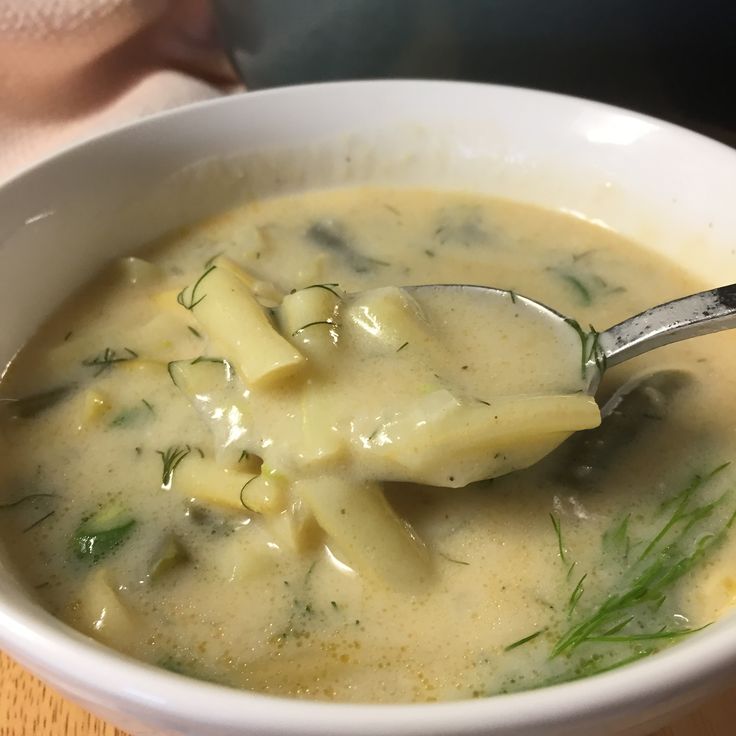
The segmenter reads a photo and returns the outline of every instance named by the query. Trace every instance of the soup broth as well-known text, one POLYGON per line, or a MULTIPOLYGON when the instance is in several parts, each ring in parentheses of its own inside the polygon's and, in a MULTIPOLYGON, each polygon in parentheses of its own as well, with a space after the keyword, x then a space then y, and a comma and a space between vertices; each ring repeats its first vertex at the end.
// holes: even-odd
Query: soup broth
POLYGON ((591 675, 656 652, 725 614, 735 596, 732 480, 736 347, 732 334, 715 335, 658 350, 608 372, 598 396, 604 419, 582 394, 580 339, 574 328, 554 336, 522 318, 515 300, 504 318, 473 312, 472 305, 436 301, 393 288, 406 284, 467 283, 499 287, 537 300, 600 330, 652 305, 704 288, 684 272, 610 231, 572 217, 467 193, 362 188, 314 192, 256 202, 168 237, 113 265, 60 309, 14 359, 1 382, 0 526, 4 552, 42 605, 73 627, 137 659, 201 679, 279 695, 337 701, 408 702, 483 697, 591 675), (246 290, 256 315, 239 343, 240 311, 226 324, 215 298, 213 273, 233 293, 246 290), (498 418, 522 428, 515 434, 483 434, 498 418), (410 434, 423 422, 443 427, 431 441, 410 434), (462 426, 444 418, 465 410, 462 426), (261 342, 274 328, 281 343, 261 342), (578 428, 583 430, 540 459, 578 428))

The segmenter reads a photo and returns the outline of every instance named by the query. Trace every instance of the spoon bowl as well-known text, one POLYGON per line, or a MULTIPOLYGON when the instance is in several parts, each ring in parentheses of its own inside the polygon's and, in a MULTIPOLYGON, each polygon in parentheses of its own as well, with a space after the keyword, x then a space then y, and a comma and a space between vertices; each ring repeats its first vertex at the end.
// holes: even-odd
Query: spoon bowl
POLYGON ((437 284, 405 287, 410 293, 441 289, 460 290, 465 294, 472 293, 479 299, 479 309, 491 311, 492 305, 500 300, 523 304, 549 321, 550 329, 558 329, 564 325, 576 331, 581 340, 581 365, 586 393, 592 396, 596 393, 605 370, 644 353, 675 342, 736 327, 736 283, 694 294, 654 306, 600 332, 590 325, 588 331, 575 320, 535 300, 510 290, 475 285, 437 284))

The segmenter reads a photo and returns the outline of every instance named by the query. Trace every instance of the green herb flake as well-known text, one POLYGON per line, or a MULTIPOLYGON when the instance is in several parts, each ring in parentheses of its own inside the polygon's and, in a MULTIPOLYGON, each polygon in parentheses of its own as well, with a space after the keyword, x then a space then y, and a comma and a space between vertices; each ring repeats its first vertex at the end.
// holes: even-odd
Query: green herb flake
POLYGON ((177 296, 177 302, 187 310, 192 311, 206 296, 206 294, 199 296, 199 289, 203 281, 210 273, 216 269, 216 265, 209 265, 201 276, 197 280, 189 291, 187 286, 179 292, 177 296), (187 294, 188 289, 190 294, 187 294))
POLYGON ((296 330, 292 333, 292 337, 297 335, 311 327, 318 325, 327 325, 331 327, 337 327, 336 323, 333 320, 329 319, 327 320, 322 320, 310 322, 304 325, 296 330))
POLYGON ((174 473, 178 466, 191 451, 189 445, 182 446, 175 445, 164 451, 159 450, 155 451, 161 456, 163 466, 161 488, 165 490, 170 490, 172 485, 174 473))
POLYGON ((547 631, 547 627, 545 627, 508 645, 504 649, 504 653, 515 649, 527 643, 532 641, 543 634, 547 631))
POLYGON ((557 538, 559 554, 560 558, 563 563, 567 563, 567 557, 566 557, 561 528, 561 524, 560 520, 554 513, 550 512, 550 518, 557 538))
POLYGON ((122 354, 114 349, 107 347, 100 353, 95 356, 82 361, 82 366, 95 368, 93 375, 97 377, 117 364, 139 358, 137 353, 128 347, 124 347, 122 354))

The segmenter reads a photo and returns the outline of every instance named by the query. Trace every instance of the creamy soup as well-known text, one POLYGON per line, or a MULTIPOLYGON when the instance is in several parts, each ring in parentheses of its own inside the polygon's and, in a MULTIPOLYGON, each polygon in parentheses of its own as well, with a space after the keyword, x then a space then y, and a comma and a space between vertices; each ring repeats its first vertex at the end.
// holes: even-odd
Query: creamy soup
POLYGON ((75 628, 133 657, 193 677, 280 695, 342 701, 411 702, 488 696, 592 675, 656 652, 717 619, 733 605, 736 583, 730 572, 736 544, 730 529, 736 498, 731 495, 736 346, 728 333, 669 347, 609 371, 595 403, 587 394, 580 326, 602 329, 649 306, 704 288, 687 274, 611 232, 574 218, 471 194, 381 188, 315 192, 256 202, 162 240, 114 264, 60 309, 14 359, 1 382, 0 528, 5 553, 40 604, 75 628), (496 286, 511 292, 487 311, 470 292, 400 287, 452 283, 496 286), (549 327, 519 294, 547 304, 576 321, 549 327))

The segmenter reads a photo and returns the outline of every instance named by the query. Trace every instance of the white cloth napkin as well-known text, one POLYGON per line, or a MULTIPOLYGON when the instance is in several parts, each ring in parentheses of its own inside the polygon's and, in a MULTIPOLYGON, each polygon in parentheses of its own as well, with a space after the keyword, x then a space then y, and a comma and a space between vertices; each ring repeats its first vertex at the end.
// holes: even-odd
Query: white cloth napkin
POLYGON ((217 41, 208 0, 0 0, 0 181, 67 144, 149 114, 197 100, 210 98, 237 88, 236 78, 217 41))

